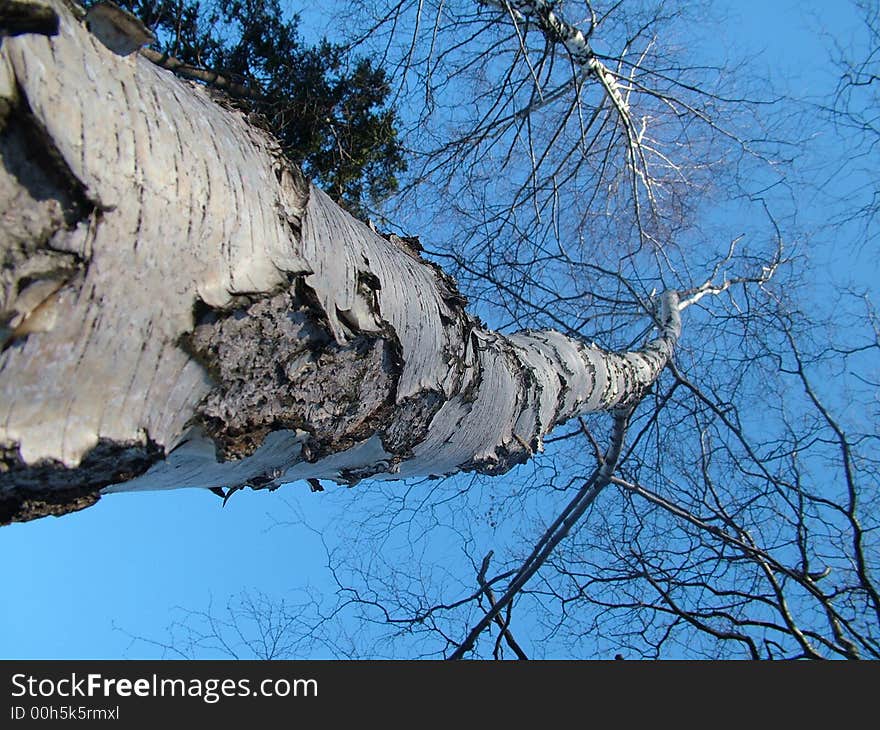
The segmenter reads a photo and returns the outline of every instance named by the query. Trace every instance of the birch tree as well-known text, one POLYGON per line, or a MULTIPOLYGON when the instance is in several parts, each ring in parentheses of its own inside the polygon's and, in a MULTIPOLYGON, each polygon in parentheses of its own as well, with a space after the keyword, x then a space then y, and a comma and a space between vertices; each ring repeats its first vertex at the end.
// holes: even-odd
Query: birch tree
POLYGON ((615 353, 553 331, 524 331, 503 337, 468 315, 454 281, 420 256, 418 240, 381 235, 347 214, 307 182, 270 136, 208 89, 177 78, 136 52, 146 37, 131 17, 106 3, 85 14, 60 1, 32 10, 51 22, 38 30, 13 16, 5 17, 2 56, 3 167, 2 176, 3 225, 2 488, 5 522, 88 507, 106 492, 194 487, 233 491, 246 486, 272 489, 287 481, 327 479, 345 483, 470 471, 501 474, 539 451, 545 434, 558 424, 590 411, 630 412, 665 366, 679 336, 681 303, 674 289, 657 298, 653 315, 657 333, 639 350, 615 353))
MULTIPOLYGON (((874 403, 877 327, 872 308, 840 296, 822 323, 822 302, 804 295, 788 254, 800 235, 766 193, 782 184, 789 170, 765 129, 737 123, 758 106, 720 84, 731 68, 688 68, 672 47, 678 12, 653 4, 428 1, 369 3, 369 32, 354 39, 391 65, 401 100, 410 101, 412 175, 396 205, 376 216, 394 235, 352 218, 306 181, 268 133, 216 91, 175 77, 106 30, 124 20, 106 8, 89 18, 63 4, 2 18, 2 308, 0 492, 7 520, 65 513, 115 491, 203 486, 227 497, 242 486, 273 489, 286 482, 375 482, 344 497, 368 505, 342 527, 347 555, 331 554, 339 601, 307 620, 312 603, 278 608, 263 595, 190 633, 190 649, 218 642, 218 625, 240 635, 244 619, 283 639, 293 656, 318 639, 341 655, 387 655, 398 640, 429 656, 530 656, 554 644, 584 656, 744 656, 752 658, 878 657, 875 426, 852 413, 850 403, 874 403), (421 562, 426 543, 444 528, 460 540, 465 568, 443 583, 421 562), (343 647, 330 619, 348 610, 378 631, 372 647, 343 647), (742 198, 743 236, 711 221, 714 211, 742 198), (490 331, 466 306, 463 290, 494 326, 490 331), (855 373, 840 392, 828 385, 845 371, 855 373), (516 521, 518 543, 494 530, 516 521), (426 189, 439 213, 422 214, 426 189), (411 484, 381 482, 423 476, 411 484)), ((801 142, 788 127, 782 150, 801 142)))

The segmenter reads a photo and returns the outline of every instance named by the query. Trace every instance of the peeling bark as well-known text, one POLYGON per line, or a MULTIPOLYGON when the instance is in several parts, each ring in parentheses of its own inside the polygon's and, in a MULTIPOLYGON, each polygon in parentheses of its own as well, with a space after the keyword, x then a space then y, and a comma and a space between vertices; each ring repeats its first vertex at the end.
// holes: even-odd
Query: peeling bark
POLYGON ((658 317, 659 336, 638 353, 609 353, 554 332, 523 332, 507 337, 487 330, 465 311, 466 302, 445 272, 422 259, 417 240, 383 236, 353 218, 304 180, 268 133, 252 125, 241 111, 216 102, 209 91, 155 66, 137 53, 122 57, 95 38, 61 0, 52 0, 61 22, 55 38, 26 35, 4 40, 0 52, 0 108, 4 109, 0 166, 0 250, 3 263, 3 314, 9 334, 0 358, 0 496, 13 520, 79 508, 99 493, 187 487, 272 489, 287 481, 328 479, 351 485, 364 478, 385 479, 451 474, 465 469, 501 474, 541 450, 541 439, 553 426, 581 413, 632 407, 667 363, 681 327, 676 295, 665 295, 658 317), (116 460, 116 472, 96 466, 116 460))

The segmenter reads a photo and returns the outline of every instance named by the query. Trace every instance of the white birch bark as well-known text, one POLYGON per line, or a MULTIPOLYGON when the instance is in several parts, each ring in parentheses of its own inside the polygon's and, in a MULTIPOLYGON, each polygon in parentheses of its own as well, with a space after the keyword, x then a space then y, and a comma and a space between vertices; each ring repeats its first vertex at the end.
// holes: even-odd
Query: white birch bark
POLYGON ((467 312, 452 280, 420 257, 413 241, 380 236, 305 182, 267 134, 206 89, 162 70, 137 53, 122 55, 105 46, 61 0, 45 0, 61 18, 57 36, 26 34, 1 39, 0 57, 0 343, 0 518, 9 521, 80 509, 106 493, 139 489, 269 487, 310 477, 352 484, 364 477, 390 479, 473 470, 500 474, 538 451, 545 433, 575 415, 633 405, 665 366, 681 328, 676 294, 665 294, 658 318, 659 335, 639 352, 614 354, 547 330, 506 336, 483 329, 467 312))

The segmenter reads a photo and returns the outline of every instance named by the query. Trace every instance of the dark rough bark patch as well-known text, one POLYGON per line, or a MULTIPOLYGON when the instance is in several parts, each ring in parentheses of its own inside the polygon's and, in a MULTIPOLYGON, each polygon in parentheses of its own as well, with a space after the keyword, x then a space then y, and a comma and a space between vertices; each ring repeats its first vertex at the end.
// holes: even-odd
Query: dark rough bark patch
POLYGON ((349 487, 354 487, 362 480, 381 473, 388 473, 390 465, 385 462, 380 462, 370 466, 357 469, 344 469, 340 471, 340 479, 349 487))
POLYGON ((52 238, 60 230, 73 228, 80 222, 97 213, 95 203, 89 200, 82 185, 75 177, 45 131, 31 112, 20 94, 18 102, 0 121, 0 256, 0 344, 13 335, 14 321, 28 314, 39 302, 24 294, 32 285, 47 282, 45 286, 30 289, 31 296, 42 291, 50 293, 85 268, 85 263, 74 253, 51 249, 52 238))
POLYGON ((18 0, 4 0, 0 5, 0 43, 4 35, 11 36, 26 34, 38 34, 50 36, 57 35, 59 27, 59 18, 53 9, 40 4, 18 0))
MULTIPOLYGON (((79 221, 85 219, 97 205, 88 198, 84 187, 74 174, 55 145, 50 135, 30 109, 23 92, 20 88, 14 106, 6 110, 0 122, 0 153, 3 163, 0 169, 11 174, 17 184, 26 191, 32 200, 45 203, 54 202, 53 221, 57 228, 64 226, 71 228, 79 221)), ((3 227, 7 227, 24 213, 11 207, 5 212, 3 227)))
MULTIPOLYGON (((279 469, 273 469, 268 471, 258 474, 242 482, 234 484, 230 484, 224 498, 224 503, 228 500, 231 495, 240 490, 246 488, 254 490, 268 489, 270 492, 282 486, 280 480, 283 475, 283 470, 279 469)), ((312 488, 312 491, 323 491, 312 488)))
POLYGON ((76 468, 68 468, 59 462, 51 461, 28 465, 22 461, 15 446, 0 446, 0 525, 31 520, 50 515, 58 516, 83 509, 96 503, 100 497, 100 490, 110 484, 126 481, 142 474, 153 464, 164 457, 164 449, 148 438, 146 443, 122 443, 101 439, 76 468))
POLYGON ((515 442, 497 446, 493 455, 488 458, 473 460, 462 465, 459 471, 466 472, 474 471, 483 474, 494 476, 505 474, 516 466, 527 463, 533 454, 533 450, 526 450, 519 442, 515 442))
POLYGON ((402 459, 411 455, 415 447, 427 437, 431 421, 446 401, 443 395, 434 390, 427 390, 404 399, 397 405, 390 423, 380 434, 385 451, 402 459))
POLYGON ((198 408, 197 420, 216 443, 221 460, 239 459, 253 454, 270 431, 293 428, 311 434, 303 449, 304 459, 312 461, 350 447, 374 434, 388 419, 393 409, 397 384, 402 367, 399 342, 391 331, 377 335, 360 334, 342 346, 333 339, 327 321, 296 292, 288 290, 253 303, 245 309, 204 318, 182 345, 206 367, 217 384, 198 408))
MULTIPOLYGON (((280 149, 275 152, 275 163, 273 167, 276 178, 282 189, 289 196, 278 201, 278 214, 290 228, 294 240, 300 241, 303 221, 308 203, 310 191, 309 184, 299 168, 288 159, 280 149)), ((254 126, 259 126, 260 117, 252 114, 248 116, 249 123, 254 126)), ((262 120, 267 126, 261 127, 268 135, 273 134, 266 121, 262 120)))
POLYGON ((155 41, 155 36, 137 17, 110 2, 98 2, 86 11, 86 26, 89 30, 105 47, 121 56, 126 56, 155 41))

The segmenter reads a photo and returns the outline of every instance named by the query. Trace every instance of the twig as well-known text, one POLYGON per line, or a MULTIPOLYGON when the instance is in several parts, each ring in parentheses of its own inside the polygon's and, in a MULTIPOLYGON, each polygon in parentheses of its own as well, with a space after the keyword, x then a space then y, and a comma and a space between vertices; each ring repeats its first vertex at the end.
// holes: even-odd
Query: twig
MULTIPOLYGON (((500 615, 496 614, 494 619, 500 630, 501 635, 520 660, 528 660, 528 657, 516 641, 509 628, 510 616, 509 611, 507 620, 502 619, 500 615)), ((479 584, 493 609, 496 607, 497 603, 494 592, 489 584, 486 580, 486 573, 488 569, 490 561, 493 555, 493 551, 490 551, 484 558, 479 572, 477 578, 479 584)))

